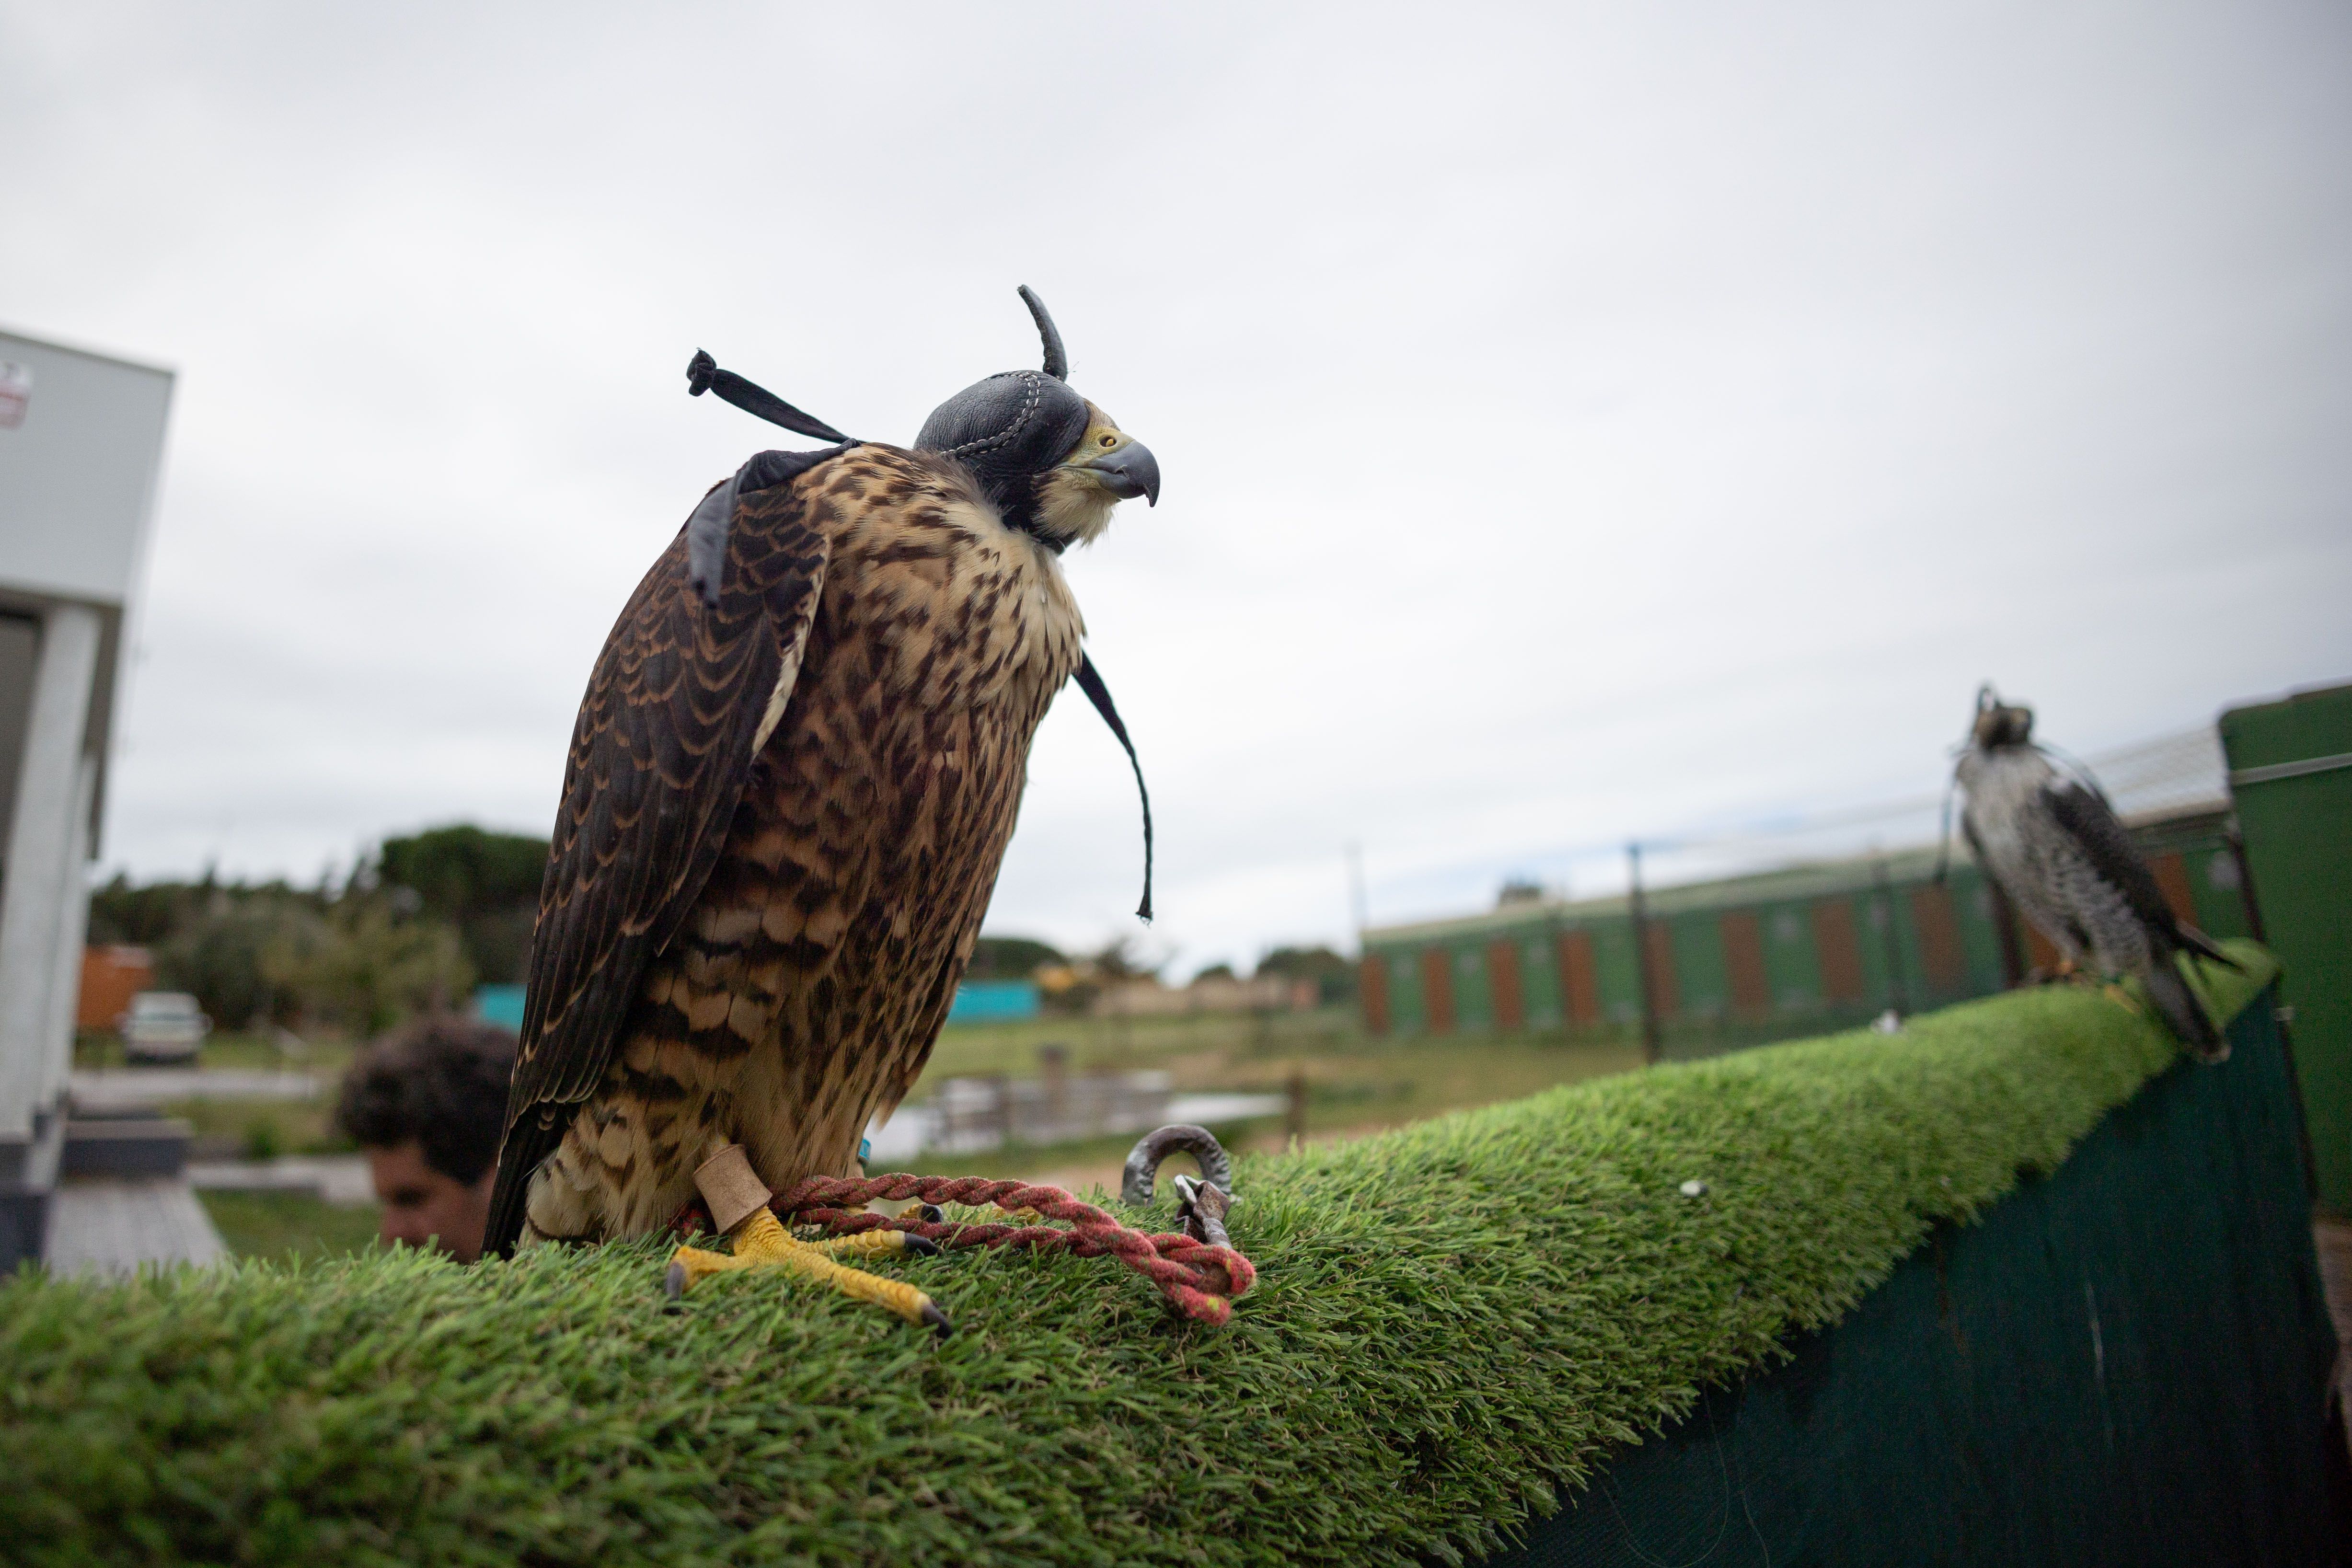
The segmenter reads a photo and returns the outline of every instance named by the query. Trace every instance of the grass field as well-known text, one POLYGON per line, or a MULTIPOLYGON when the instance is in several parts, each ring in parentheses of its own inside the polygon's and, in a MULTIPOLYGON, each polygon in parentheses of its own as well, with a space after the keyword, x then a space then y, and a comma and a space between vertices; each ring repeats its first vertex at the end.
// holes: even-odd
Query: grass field
POLYGON ((336 1258, 366 1250, 377 1238, 380 1213, 377 1205, 337 1205, 304 1194, 207 1191, 199 1195, 227 1248, 238 1257, 288 1260, 336 1258))
MULTIPOLYGON (((960 1324, 944 1345, 877 1311, 773 1276, 731 1275, 665 1306, 660 1242, 536 1252, 474 1268, 401 1251, 294 1266, 256 1262, 119 1285, 22 1278, 0 1286, 0 1534, 19 1562, 622 1563, 1423 1563, 1474 1554, 1718 1383, 1772 1355, 1788 1332, 1836 1321, 1941 1222, 1965 1221, 2066 1152, 2154 1074, 2188 1064, 2149 1019, 2083 987, 2056 987, 1948 1008, 1888 1037, 1860 1032, 1592 1080, 1357 1140, 1242 1161, 1232 1230, 1260 1276, 1222 1331, 1172 1320, 1144 1283, 1106 1258, 957 1253, 885 1266, 934 1295, 960 1324)), ((2213 978, 2219 1016, 2234 1016, 2275 968, 2243 944, 2251 972, 2213 978)))
POLYGON ((267 1160, 281 1154, 351 1152, 356 1146, 334 1126, 332 1088, 310 1100, 211 1099, 202 1098, 167 1102, 162 1110, 192 1123, 201 1156, 267 1160))
MULTIPOLYGON (((339 1036, 323 1034, 304 1038, 299 1049, 268 1034, 222 1030, 206 1037, 198 1049, 197 1066, 215 1068, 311 1071, 331 1078, 340 1075, 355 1053, 358 1047, 339 1036)), ((78 1030, 73 1049, 73 1067, 84 1070, 113 1069, 126 1066, 122 1040, 113 1030, 78 1030)))
MULTIPOLYGON (((1328 1008, 1314 1012, 1123 1020, 1050 1018, 953 1028, 943 1033, 912 1099, 920 1100, 949 1077, 994 1075, 1036 1077, 1039 1047, 1057 1044, 1069 1049, 1072 1070, 1166 1070, 1178 1089, 1284 1093, 1295 1074, 1306 1080, 1307 1141, 1362 1135, 1452 1110, 1492 1103, 1640 1066, 1639 1048, 1628 1043, 1570 1043, 1546 1036, 1465 1036, 1401 1040, 1367 1037, 1350 1009, 1328 1008)), ((1024 1146, 982 1153, 929 1153, 918 1163, 925 1173, 1019 1176, 1077 1189, 1097 1182, 1113 1187, 1131 1136, 1074 1144, 1024 1146)), ((1284 1142, 1279 1121, 1237 1129, 1236 1147, 1275 1152, 1284 1142)))

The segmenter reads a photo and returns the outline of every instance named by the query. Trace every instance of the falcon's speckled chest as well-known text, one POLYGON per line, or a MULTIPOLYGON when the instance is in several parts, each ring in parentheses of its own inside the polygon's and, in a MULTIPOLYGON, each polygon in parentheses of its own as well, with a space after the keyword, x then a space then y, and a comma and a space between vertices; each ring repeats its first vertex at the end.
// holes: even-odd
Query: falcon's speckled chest
POLYGON ((692 1194, 691 1170, 716 1144, 740 1141, 771 1186, 849 1170, 869 1117, 898 1103, 927 1059, 981 924, 1017 815, 1030 741, 1053 696, 1079 665, 1083 622, 1054 555, 999 522, 953 464, 893 449, 866 447, 802 479, 832 549, 815 616, 788 696, 757 756, 717 864, 678 933, 650 963, 613 1064, 532 1187, 528 1213, 534 1232, 590 1239, 641 1234, 663 1225, 692 1194))

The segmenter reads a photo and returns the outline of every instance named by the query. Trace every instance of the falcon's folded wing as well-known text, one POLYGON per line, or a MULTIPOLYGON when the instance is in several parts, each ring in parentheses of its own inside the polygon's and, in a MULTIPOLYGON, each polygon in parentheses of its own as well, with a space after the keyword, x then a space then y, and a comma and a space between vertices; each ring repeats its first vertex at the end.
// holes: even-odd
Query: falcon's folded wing
POLYGON ((541 900, 526 1006, 484 1252, 509 1254, 520 1234, 530 1178, 561 1142, 568 1107, 588 1098, 603 1078, 649 959, 666 945, 698 895, 722 847, 761 736, 762 720, 790 691, 822 590, 829 548, 794 480, 836 452, 764 453, 722 488, 740 497, 719 539, 724 563, 711 604, 689 579, 689 530, 682 530, 630 598, 597 661, 577 720, 541 900))
POLYGON ((2178 918, 2147 866, 2104 797, 2081 783, 2069 780, 2044 785, 2042 794, 2056 823, 2072 838, 2099 875, 2122 893, 2130 910, 2146 927, 2187 948, 2234 968, 2236 963, 2202 933, 2178 918))

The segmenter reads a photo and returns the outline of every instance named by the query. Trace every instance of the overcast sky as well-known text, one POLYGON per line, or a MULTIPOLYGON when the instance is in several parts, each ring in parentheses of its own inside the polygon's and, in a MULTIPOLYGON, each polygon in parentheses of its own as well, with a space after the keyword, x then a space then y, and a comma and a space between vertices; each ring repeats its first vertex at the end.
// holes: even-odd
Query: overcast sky
MULTIPOLYGON (((1620 843, 1935 793, 1979 679, 2037 701, 2046 734, 2085 752, 2201 722, 2235 700, 2352 676, 2352 18, 2340 4, 1431 7, 128 6, 0 6, 0 322, 174 367, 180 376, 102 851, 108 871, 316 876, 383 834, 457 820, 544 832, 584 677, 622 601, 708 484, 782 434, 683 386, 696 346, 857 436, 904 442, 949 394, 1037 354, 1014 285, 1039 289, 1069 342, 1074 381, 1160 455, 1166 491, 1068 563, 1100 664, 1139 744, 1160 816, 1160 945, 1181 969, 1349 931, 1345 846, 1361 843, 1376 921, 1482 908, 1507 873, 1605 889, 1620 843)), ((1087 946, 1130 929, 1140 849, 1125 760, 1075 692, 1047 719, 990 926, 1087 946)))

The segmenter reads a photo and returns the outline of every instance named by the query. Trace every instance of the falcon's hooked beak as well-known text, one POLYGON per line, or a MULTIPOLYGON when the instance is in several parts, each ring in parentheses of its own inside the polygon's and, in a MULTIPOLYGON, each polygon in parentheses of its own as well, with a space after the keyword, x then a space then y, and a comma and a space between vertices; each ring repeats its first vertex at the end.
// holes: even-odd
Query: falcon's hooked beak
POLYGON ((1105 432, 1105 447, 1072 466, 1092 475, 1102 487, 1119 499, 1146 498, 1148 505, 1155 506, 1160 481, 1157 460, 1148 447, 1121 432, 1105 432))
POLYGON ((1059 548, 1073 542, 1089 542, 1107 527, 1110 511, 1119 500, 1139 497, 1155 506, 1161 481, 1156 458, 1148 447, 1119 428, 1109 416, 1089 403, 1090 420, 1086 433, 1055 466, 1040 477, 1035 514, 1038 532, 1059 548))

